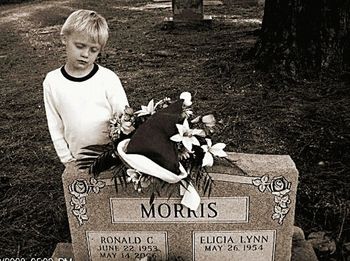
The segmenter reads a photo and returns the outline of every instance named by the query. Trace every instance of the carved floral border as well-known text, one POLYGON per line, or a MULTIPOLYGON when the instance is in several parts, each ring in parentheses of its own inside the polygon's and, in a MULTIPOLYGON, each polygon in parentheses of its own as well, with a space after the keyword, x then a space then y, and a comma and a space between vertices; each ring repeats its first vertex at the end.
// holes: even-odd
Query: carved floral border
MULTIPOLYGON (((291 186, 292 183, 288 181, 285 177, 281 176, 273 177, 270 181, 270 178, 266 175, 262 175, 264 176, 253 178, 251 182, 255 185, 261 193, 268 191, 274 195, 274 200, 275 204, 274 208, 274 212, 272 215, 272 220, 278 220, 279 225, 282 225, 284 220, 290 209, 291 200, 289 195, 291 186)), ((92 177, 89 182, 84 179, 80 179, 74 180, 72 184, 71 183, 69 187, 69 191, 72 196, 70 204, 73 206, 72 210, 72 214, 78 219, 79 225, 83 225, 85 221, 89 219, 87 214, 86 203, 86 198, 90 192, 99 193, 101 189, 107 185, 104 181, 98 180, 92 177)))
POLYGON ((84 179, 76 179, 70 184, 68 188, 71 195, 72 195, 70 203, 72 207, 72 214, 78 219, 79 225, 83 225, 85 221, 89 219, 87 214, 86 203, 86 198, 90 192, 99 193, 102 188, 105 187, 106 183, 104 181, 98 180, 92 177, 89 182, 84 179))
POLYGON ((268 191, 274 195, 274 200, 275 204, 274 208, 274 212, 272 215, 272 220, 278 220, 279 225, 282 225, 284 220, 290 209, 290 205, 291 201, 289 196, 291 185, 292 183, 288 181, 285 177, 281 176, 273 177, 270 181, 268 175, 264 175, 260 177, 252 180, 252 184, 257 187, 260 192, 268 191))

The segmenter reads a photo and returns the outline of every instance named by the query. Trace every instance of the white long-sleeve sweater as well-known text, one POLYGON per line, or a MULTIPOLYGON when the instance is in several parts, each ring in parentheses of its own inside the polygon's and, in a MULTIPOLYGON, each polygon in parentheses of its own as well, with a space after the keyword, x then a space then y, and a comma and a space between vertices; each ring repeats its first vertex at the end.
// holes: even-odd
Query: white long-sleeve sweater
POLYGON ((81 78, 76 78, 67 74, 63 67, 55 70, 48 73, 43 83, 45 108, 50 134, 56 151, 62 163, 65 163, 80 157, 79 153, 82 148, 89 145, 100 144, 105 144, 109 142, 108 133, 108 125, 111 118, 115 113, 119 114, 123 112, 128 102, 126 95, 119 78, 115 73, 104 67, 95 64, 94 68, 89 75, 81 78))

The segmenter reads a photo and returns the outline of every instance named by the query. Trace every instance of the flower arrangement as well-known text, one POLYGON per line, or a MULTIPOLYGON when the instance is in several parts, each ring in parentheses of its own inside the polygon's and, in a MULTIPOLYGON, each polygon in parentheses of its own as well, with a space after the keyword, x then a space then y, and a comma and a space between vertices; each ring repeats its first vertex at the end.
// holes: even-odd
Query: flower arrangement
MULTIPOLYGON (((135 111, 130 107, 126 107, 122 115, 114 115, 110 122, 109 135, 111 142, 105 145, 93 145, 84 148, 83 156, 78 162, 79 168, 89 168, 89 172, 97 176, 102 172, 108 169, 113 169, 116 190, 119 185, 125 186, 131 182, 137 192, 151 191, 151 203, 156 195, 160 195, 165 190, 169 197, 174 191, 174 184, 181 180, 180 184, 185 187, 189 184, 192 184, 205 193, 210 194, 211 189, 213 182, 207 171, 207 167, 213 166, 215 159, 220 158, 226 159, 227 154, 224 150, 226 145, 223 143, 213 143, 211 136, 217 130, 215 117, 211 114, 196 117, 191 108, 192 102, 192 97, 189 92, 185 92, 180 95, 180 111, 172 112, 166 111, 172 106, 178 106, 169 98, 165 98, 155 103, 153 99, 149 102, 147 106, 141 106, 141 110, 135 111), (181 171, 174 174, 182 177, 177 180, 164 178, 151 173, 144 173, 142 169, 133 167, 130 163, 122 157, 121 148, 125 141, 133 138, 138 131, 139 135, 143 135, 143 127, 155 115, 163 112, 165 118, 169 114, 177 115, 175 125, 168 134, 167 141, 174 147, 181 171)), ((158 135, 156 130, 153 135, 158 135)), ((162 125, 160 122, 157 126, 162 125)))

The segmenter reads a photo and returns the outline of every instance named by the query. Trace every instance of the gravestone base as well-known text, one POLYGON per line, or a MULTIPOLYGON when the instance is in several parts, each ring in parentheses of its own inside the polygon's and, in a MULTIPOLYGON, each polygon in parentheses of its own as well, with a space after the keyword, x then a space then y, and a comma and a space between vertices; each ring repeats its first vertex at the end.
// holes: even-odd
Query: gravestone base
MULTIPOLYGON (((93 178, 86 170, 79 170, 74 163, 68 164, 62 176, 75 261, 126 260, 133 260, 147 256, 154 257, 158 260, 172 260, 177 259, 197 261, 212 260, 232 260, 233 255, 237 261, 255 260, 264 261, 291 261, 292 243, 296 194, 298 179, 298 172, 293 161, 286 155, 263 155, 234 153, 228 152, 228 158, 234 165, 225 161, 210 169, 209 175, 214 183, 210 196, 204 195, 203 189, 198 190, 202 201, 196 212, 181 205, 180 185, 170 198, 165 194, 154 199, 153 203, 149 203, 151 191, 137 192, 131 184, 125 187, 120 186, 116 194, 112 172, 101 173, 98 179, 93 178)), ((56 254, 58 261, 60 257, 57 249, 56 254)), ((302 236, 296 238, 306 240, 302 236)))
MULTIPOLYGON (((317 258, 313 249, 310 243, 306 241, 302 231, 299 227, 294 227, 294 232, 293 237, 291 261, 317 261, 317 258)), ((55 251, 52 257, 54 261, 59 261, 64 259, 73 261, 74 259, 72 244, 68 243, 59 243, 56 247, 55 251)))
POLYGON ((259 6, 263 6, 265 1, 266 0, 223 0, 224 5, 229 6, 233 6, 248 7, 259 6))
POLYGON ((189 26, 187 25, 194 26, 203 26, 210 27, 212 24, 212 16, 210 15, 203 15, 203 17, 196 19, 190 19, 192 20, 180 18, 175 16, 167 17, 164 20, 164 27, 167 28, 172 28, 176 26, 189 26))
POLYGON ((63 260, 68 261, 73 261, 74 259, 73 248, 71 243, 58 243, 54 252, 51 258, 55 261, 59 261, 63 260))

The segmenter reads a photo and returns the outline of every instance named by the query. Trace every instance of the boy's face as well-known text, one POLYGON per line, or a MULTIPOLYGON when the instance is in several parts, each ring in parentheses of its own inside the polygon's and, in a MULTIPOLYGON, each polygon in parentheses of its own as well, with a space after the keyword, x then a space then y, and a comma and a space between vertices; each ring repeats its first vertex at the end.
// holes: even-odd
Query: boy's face
POLYGON ((74 32, 67 36, 63 36, 62 42, 66 45, 67 59, 67 65, 71 72, 82 73, 80 74, 87 73, 93 68, 93 65, 101 49, 101 45, 92 39, 86 34, 74 32))

